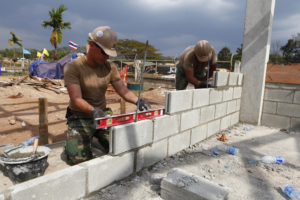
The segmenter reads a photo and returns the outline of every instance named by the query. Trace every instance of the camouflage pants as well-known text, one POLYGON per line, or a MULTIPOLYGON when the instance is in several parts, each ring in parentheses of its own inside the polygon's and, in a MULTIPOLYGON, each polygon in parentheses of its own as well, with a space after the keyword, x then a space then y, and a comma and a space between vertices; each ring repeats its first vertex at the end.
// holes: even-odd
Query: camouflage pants
POLYGON ((65 144, 65 152, 67 156, 67 159, 70 164, 76 164, 93 158, 91 144, 92 146, 92 137, 96 137, 101 145, 105 148, 107 154, 108 153, 109 145, 109 130, 103 129, 98 130, 94 128, 93 119, 84 119, 73 117, 68 117, 67 120, 68 127, 67 134, 67 138, 65 144))

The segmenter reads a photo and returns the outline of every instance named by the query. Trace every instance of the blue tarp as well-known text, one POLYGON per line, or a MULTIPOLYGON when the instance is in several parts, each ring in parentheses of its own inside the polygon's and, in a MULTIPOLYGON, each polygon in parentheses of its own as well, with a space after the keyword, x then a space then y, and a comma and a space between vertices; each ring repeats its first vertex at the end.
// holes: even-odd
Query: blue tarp
POLYGON ((77 57, 77 53, 71 53, 73 54, 69 54, 62 58, 58 61, 54 62, 40 61, 34 61, 31 65, 29 71, 30 74, 34 76, 37 76, 43 78, 43 77, 47 77, 51 79, 62 79, 64 78, 64 74, 63 73, 65 64, 69 62, 77 57))

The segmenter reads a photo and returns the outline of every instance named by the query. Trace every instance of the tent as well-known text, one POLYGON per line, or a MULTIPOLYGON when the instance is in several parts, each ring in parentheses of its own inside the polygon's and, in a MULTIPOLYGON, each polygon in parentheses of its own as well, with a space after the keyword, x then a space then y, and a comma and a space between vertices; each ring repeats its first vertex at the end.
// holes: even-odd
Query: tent
POLYGON ((76 54, 83 54, 81 53, 72 53, 70 54, 69 54, 59 60, 54 62, 40 61, 34 61, 31 65, 29 71, 30 74, 34 76, 37 76, 43 78, 43 77, 47 77, 51 79, 62 79, 64 78, 64 74, 63 73, 65 64, 69 62, 74 59, 76 59, 78 55, 76 54))

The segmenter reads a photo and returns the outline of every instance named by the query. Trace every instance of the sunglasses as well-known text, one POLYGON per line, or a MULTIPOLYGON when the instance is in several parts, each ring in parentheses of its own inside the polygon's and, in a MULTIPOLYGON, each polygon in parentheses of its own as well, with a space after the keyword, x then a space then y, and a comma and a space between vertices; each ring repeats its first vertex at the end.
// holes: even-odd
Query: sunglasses
POLYGON ((102 48, 94 42, 95 46, 100 49, 102 55, 103 54, 104 56, 108 56, 102 48))

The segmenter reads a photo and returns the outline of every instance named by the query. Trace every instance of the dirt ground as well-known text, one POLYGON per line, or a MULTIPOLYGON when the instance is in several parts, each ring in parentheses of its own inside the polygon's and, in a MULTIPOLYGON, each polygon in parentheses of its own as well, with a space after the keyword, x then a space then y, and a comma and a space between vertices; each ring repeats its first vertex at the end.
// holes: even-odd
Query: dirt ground
POLYGON ((113 200, 117 199, 128 200, 138 200, 142 199, 153 200, 161 200, 159 180, 167 175, 172 168, 180 168, 210 181, 229 188, 229 200, 283 200, 288 199, 283 193, 280 188, 283 184, 289 184, 300 190, 300 132, 285 132, 275 129, 261 126, 257 126, 249 131, 245 131, 246 124, 239 124, 230 129, 225 132, 229 140, 226 144, 238 148, 240 152, 238 155, 232 155, 219 151, 220 155, 214 155, 210 153, 211 149, 215 149, 215 145, 222 144, 217 139, 220 135, 213 136, 185 150, 165 159, 146 169, 119 182, 113 184, 84 199, 86 200, 113 200), (282 164, 266 164, 258 161, 260 157, 266 155, 282 156, 286 161, 282 164))
MULTIPOLYGON (((4 87, 0 87, 0 145, 11 144, 15 145, 25 141, 27 139, 39 135, 39 131, 38 98, 47 98, 48 104, 48 136, 50 144, 64 140, 66 136, 65 132, 67 128, 65 116, 66 109, 68 105, 69 99, 68 95, 65 93, 58 94, 53 91, 40 87, 35 87, 28 85, 21 84, 17 85, 4 87), (20 93, 22 97, 18 98, 9 98, 12 96, 16 96, 20 93)), ((164 108, 164 92, 167 89, 159 88, 153 90, 142 92, 141 96, 148 100, 152 107, 153 108, 164 108)), ((114 93, 109 93, 106 95, 108 107, 112 108, 114 114, 120 114, 120 97, 114 93)), ((126 113, 136 112, 136 106, 126 102, 126 113)), ((8 81, 11 77, 0 77, 0 81, 8 81)))

